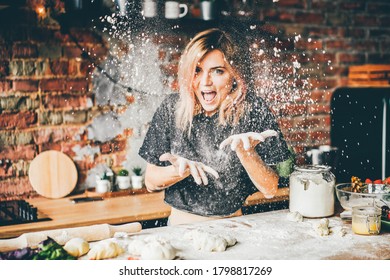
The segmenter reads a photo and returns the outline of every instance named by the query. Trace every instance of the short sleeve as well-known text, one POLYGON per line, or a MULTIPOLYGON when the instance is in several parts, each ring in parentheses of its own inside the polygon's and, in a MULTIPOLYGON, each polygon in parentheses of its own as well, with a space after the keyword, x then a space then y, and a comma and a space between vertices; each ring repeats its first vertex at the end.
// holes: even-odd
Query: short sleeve
POLYGON ((281 131, 278 125, 275 117, 263 100, 259 97, 252 97, 251 103, 250 118, 251 128, 253 132, 262 132, 269 129, 277 131, 278 135, 274 137, 269 137, 263 142, 256 146, 256 150, 261 157, 264 162, 269 165, 274 165, 284 161, 288 159, 290 155, 287 144, 281 131))
POLYGON ((163 154, 171 151, 171 132, 174 127, 174 109, 176 102, 177 98, 176 94, 172 94, 165 99, 158 108, 153 116, 152 120, 139 151, 139 155, 145 160, 149 163, 154 165, 163 166, 167 163, 159 161, 159 157, 163 154))

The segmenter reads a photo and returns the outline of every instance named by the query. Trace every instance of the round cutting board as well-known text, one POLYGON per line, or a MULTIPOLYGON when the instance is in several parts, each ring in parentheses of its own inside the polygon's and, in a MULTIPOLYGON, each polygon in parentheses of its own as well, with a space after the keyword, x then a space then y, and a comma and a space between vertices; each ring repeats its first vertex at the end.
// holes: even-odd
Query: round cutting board
POLYGON ((76 167, 73 161, 68 156, 63 153, 58 151, 51 150, 43 152, 36 156, 30 164, 29 171, 29 180, 34 190, 41 195, 48 198, 60 198, 66 196, 72 192, 76 185, 78 176, 76 167))

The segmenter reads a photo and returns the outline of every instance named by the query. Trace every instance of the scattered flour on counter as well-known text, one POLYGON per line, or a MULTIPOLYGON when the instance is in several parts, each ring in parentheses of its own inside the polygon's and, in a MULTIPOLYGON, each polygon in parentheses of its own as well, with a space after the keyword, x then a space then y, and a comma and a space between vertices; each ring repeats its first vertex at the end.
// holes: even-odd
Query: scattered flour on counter
MULTIPOLYGON (((175 259, 196 260, 309 260, 334 259, 390 259, 390 233, 384 232, 377 236, 361 236, 353 233, 350 225, 336 216, 328 217, 329 236, 319 236, 314 229, 314 225, 319 223, 320 218, 305 218, 303 222, 290 222, 286 220, 287 210, 276 211, 247 215, 225 219, 175 226, 170 226, 145 229, 140 232, 129 237, 118 240, 121 245, 129 250, 115 259, 126 259, 133 256, 128 245, 135 240, 147 241, 156 239, 169 242, 176 251, 175 259), (194 248, 192 240, 185 238, 185 235, 194 230, 204 231, 214 235, 224 236, 229 235, 238 240, 235 245, 227 248, 227 250, 219 252, 213 251, 203 251, 194 248)), ((86 255, 80 258, 86 260, 86 255)), ((134 246, 138 249, 142 246, 134 246)))

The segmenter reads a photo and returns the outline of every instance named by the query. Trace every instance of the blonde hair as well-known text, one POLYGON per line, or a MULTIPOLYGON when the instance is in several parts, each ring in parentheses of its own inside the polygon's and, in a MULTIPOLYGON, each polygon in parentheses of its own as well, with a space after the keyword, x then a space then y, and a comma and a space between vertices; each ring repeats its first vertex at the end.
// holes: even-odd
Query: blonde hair
POLYGON ((219 124, 224 125, 229 124, 233 125, 237 124, 244 111, 245 102, 244 102, 247 92, 253 89, 253 84, 249 54, 249 48, 245 43, 245 38, 240 37, 237 33, 228 33, 217 28, 213 28, 199 33, 190 41, 186 47, 179 63, 178 76, 180 98, 177 105, 176 116, 176 124, 183 132, 187 131, 190 136, 193 117, 200 112, 201 105, 198 102, 192 87, 196 67, 199 61, 209 52, 216 49, 221 51, 228 64, 229 69, 233 74, 236 85, 231 94, 224 100, 219 109, 219 124))

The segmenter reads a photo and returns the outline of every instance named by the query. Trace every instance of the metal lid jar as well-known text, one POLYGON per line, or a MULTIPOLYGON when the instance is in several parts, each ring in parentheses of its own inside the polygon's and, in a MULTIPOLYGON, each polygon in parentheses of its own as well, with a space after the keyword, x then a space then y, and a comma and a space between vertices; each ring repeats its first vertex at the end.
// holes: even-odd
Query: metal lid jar
POLYGON ((334 214, 334 204, 335 200, 334 195, 335 177, 331 171, 331 167, 323 165, 306 165, 302 166, 296 166, 294 172, 290 175, 289 210, 292 212, 299 212, 303 217, 313 218, 326 217, 334 214))

